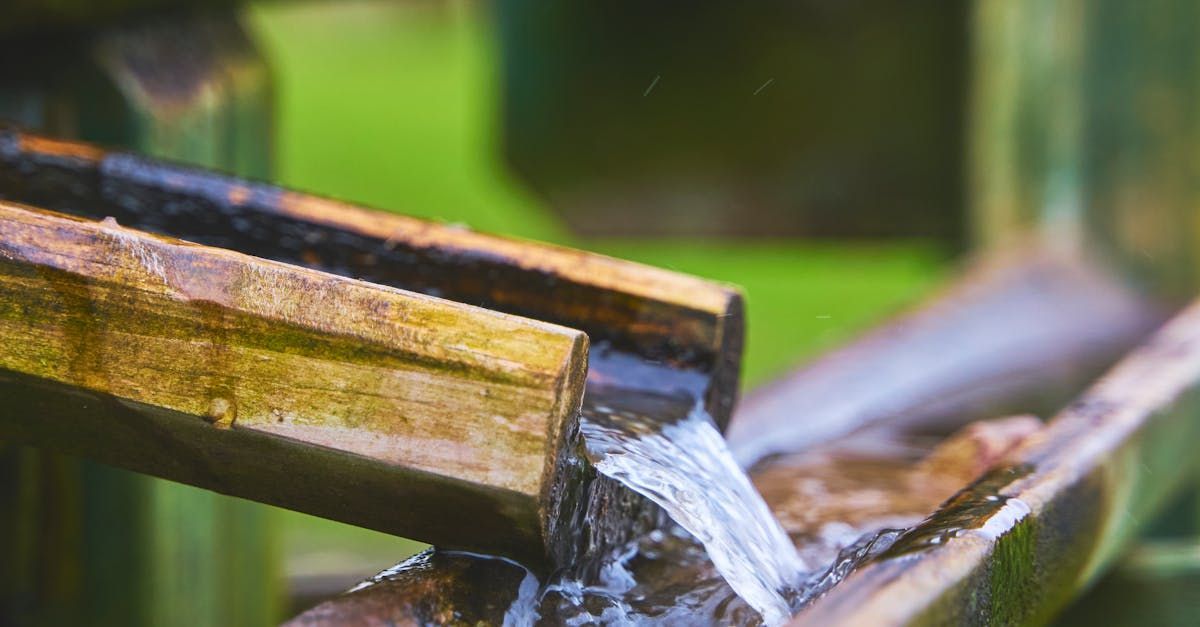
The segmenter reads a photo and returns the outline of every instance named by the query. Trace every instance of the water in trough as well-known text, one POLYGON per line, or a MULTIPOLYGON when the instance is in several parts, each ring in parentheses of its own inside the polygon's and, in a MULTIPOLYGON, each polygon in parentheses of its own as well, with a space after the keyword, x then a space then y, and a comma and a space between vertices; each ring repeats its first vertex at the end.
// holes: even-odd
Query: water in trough
MULTIPOLYGON (((432 550, 388 571, 358 589, 355 603, 342 602, 333 608, 376 615, 381 606, 421 620, 497 623, 512 625, 777 625, 850 575, 861 563, 929 545, 928 533, 955 535, 1012 507, 985 482, 946 501, 1040 423, 1027 416, 971 426, 946 439, 883 430, 777 457, 754 468, 750 478, 734 461, 721 436, 692 397, 620 394, 594 395, 584 403, 581 455, 609 481, 618 481, 657 504, 650 530, 541 578, 510 560, 445 550, 432 550), (947 525, 920 527, 926 534, 903 531, 913 527, 945 501, 956 514, 947 525)), ((581 538, 589 534, 586 514, 576 520, 581 538)))

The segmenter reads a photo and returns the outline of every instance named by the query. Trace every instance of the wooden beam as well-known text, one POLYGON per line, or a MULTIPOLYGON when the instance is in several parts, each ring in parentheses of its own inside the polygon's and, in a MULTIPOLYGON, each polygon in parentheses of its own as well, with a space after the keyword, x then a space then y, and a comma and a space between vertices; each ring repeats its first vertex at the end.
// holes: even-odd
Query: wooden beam
MULTIPOLYGON (((349 204, 86 144, 36 135, 13 128, 0 128, 0 198, 99 220, 111 216, 123 225, 286 263, 409 290, 585 331, 594 349, 588 353, 588 389, 674 390, 701 400, 718 425, 725 426, 737 396, 743 334, 742 297, 735 289, 681 274, 570 249, 472 232, 467 229, 366 210, 349 204)), ((591 526, 596 542, 579 544, 553 527, 542 537, 560 540, 549 550, 551 561, 570 561, 575 551, 599 550, 635 531, 628 525, 647 505, 611 480, 596 476, 585 463, 560 469, 573 474, 554 495, 557 501, 589 508, 593 512, 543 516, 541 522, 554 525, 570 520, 591 526)), ((475 527, 472 516, 456 517, 457 532, 448 531, 450 523, 432 515, 430 529, 420 529, 415 514, 408 520, 415 538, 450 537, 475 527)), ((12 385, 28 403, 42 407, 62 403, 62 394, 23 380, 12 385)), ((379 514, 332 507, 321 515, 380 529, 379 514)), ((512 555, 521 551, 503 545, 492 552, 512 555)), ((54 410, 66 414, 83 408, 63 406, 54 410)), ((260 500, 278 503, 267 493, 260 500)))
MULTIPOLYGON (((942 501, 993 464, 1000 455, 1041 426, 1040 420, 1027 416, 975 423, 951 436, 922 460, 879 446, 880 436, 858 438, 856 434, 756 469, 752 479, 787 533, 800 544, 807 564, 835 564, 846 539, 828 535, 828 524, 864 535, 894 527, 901 521, 919 522, 942 501)), ((439 617, 454 616, 464 624, 499 624, 523 606, 541 611, 541 623, 565 622, 573 603, 566 603, 566 613, 555 616, 556 603, 537 604, 539 600, 526 586, 527 571, 508 560, 431 548, 306 611, 285 624, 289 627, 331 627, 342 625, 428 624, 445 622, 439 617)), ((669 602, 672 594, 690 594, 689 601, 698 610, 691 622, 699 625, 732 617, 711 614, 723 591, 705 583, 718 576, 710 563, 678 554, 640 559, 624 565, 639 583, 639 591, 654 602, 669 602), (684 591, 679 582, 699 582, 702 590, 684 591)))
POLYGON ((547 558, 557 478, 583 392, 588 338, 577 330, 122 228, 112 220, 94 222, 0 202, 0 366, 27 391, 5 396, 20 402, 41 386, 71 386, 82 406, 72 410, 68 398, 42 399, 0 421, 0 437, 33 441, 128 468, 440 544, 537 559, 547 558))
POLYGON ((587 333, 594 347, 589 366, 593 381, 635 383, 657 390, 684 389, 702 398, 718 425, 725 426, 736 402, 743 344, 743 299, 735 288, 661 269, 571 249, 474 232, 469 229, 368 210, 350 204, 75 142, 41 136, 13 128, 0 128, 0 198, 96 219, 113 216, 120 224, 301 266, 305 266, 575 328, 587 333))

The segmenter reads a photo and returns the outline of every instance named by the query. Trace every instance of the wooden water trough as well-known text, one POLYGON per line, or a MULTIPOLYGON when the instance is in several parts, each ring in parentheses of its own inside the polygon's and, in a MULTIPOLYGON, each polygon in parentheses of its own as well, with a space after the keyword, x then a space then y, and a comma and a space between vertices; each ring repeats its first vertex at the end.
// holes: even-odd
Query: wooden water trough
MULTIPOLYGON (((724 427, 735 405, 742 332, 741 297, 724 286, 590 254, 482 235, 76 143, 5 129, 0 134, 0 361, 0 438, 22 441, 225 492, 460 549, 497 553, 540 564, 566 563, 597 547, 567 543, 562 528, 586 501, 607 516, 588 521, 600 542, 619 542, 642 505, 613 489, 572 456, 574 417, 585 389, 679 390, 695 396, 724 427)), ((1194 309, 1174 322, 1006 458, 1006 464, 960 494, 798 615, 797 624, 864 621, 888 623, 1044 619, 1099 573, 1133 531, 1189 472, 1185 446, 1196 435, 1190 397, 1198 379, 1194 309)), ((1032 245, 1019 253, 982 261, 931 303, 751 395, 730 425, 729 442, 746 465, 880 424, 922 428, 1064 404, 1092 376, 1153 329, 1162 313, 1094 265, 1032 245)), ((521 587, 522 570, 491 578, 488 591, 471 584, 474 564, 435 555, 420 567, 333 600, 296 619, 301 625, 378 620, 433 620, 441 610, 486 620, 521 587)))
POLYGON ((896 544, 794 619, 792 625, 863 624, 1044 624, 1100 575, 1171 494, 1195 474, 1196 460, 1192 449, 1200 434, 1200 301, 1167 324, 989 472, 942 505, 937 512, 899 538, 896 544))
POLYGON ((592 476, 574 454, 576 418, 586 384, 680 389, 702 400, 720 423, 727 421, 737 388, 742 332, 740 295, 728 288, 685 276, 577 251, 477 234, 467 230, 368 211, 333 201, 6 128, 0 135, 0 375, 5 403, 0 412, 0 436, 227 493, 442 545, 506 555, 543 565, 570 561, 581 550, 561 528, 589 504, 602 512, 588 521, 600 534, 620 534, 637 505, 626 498, 604 506, 611 485, 592 476))
MULTIPOLYGON (((763 457, 853 441, 857 431, 872 428, 944 432, 971 420, 1028 411, 1047 414, 1066 404, 1069 408, 1001 458, 1001 466, 972 484, 971 463, 939 461, 923 470, 953 482, 940 510, 924 489, 910 494, 888 473, 873 472, 850 493, 818 489, 822 502, 803 504, 808 529, 845 521, 847 512, 864 518, 866 532, 909 516, 912 528, 895 545, 813 600, 794 618, 794 624, 947 624, 1045 620, 1086 585, 1189 472, 1184 455, 1198 425, 1188 399, 1200 382, 1195 310, 1173 322, 1072 404, 1070 400, 1119 355, 1145 339, 1162 319, 1161 311, 1096 265, 1028 246, 1017 253, 981 259, 929 303, 749 395, 729 426, 730 445, 759 483, 775 470, 763 457), (1041 499, 1025 514, 1014 490, 1024 485, 1040 485, 1041 499), (865 513, 861 495, 891 491, 891 500, 865 513)), ((436 551, 414 558, 298 616, 291 624, 308 627, 347 624, 422 624, 453 616, 465 623, 499 621, 519 593, 526 574, 510 563, 436 551)), ((845 475, 848 469, 820 461, 788 478, 792 484, 845 475)), ((784 507, 768 492, 767 503, 784 507)))

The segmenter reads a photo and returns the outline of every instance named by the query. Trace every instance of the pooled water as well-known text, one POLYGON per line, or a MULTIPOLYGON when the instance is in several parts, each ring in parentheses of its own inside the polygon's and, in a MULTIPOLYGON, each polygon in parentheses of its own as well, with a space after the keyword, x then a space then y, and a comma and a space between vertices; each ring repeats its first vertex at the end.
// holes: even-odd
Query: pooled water
POLYGON ((699 403, 685 417, 664 425, 661 415, 651 419, 640 413, 616 409, 601 402, 585 403, 581 431, 589 459, 600 473, 612 478, 664 508, 672 520, 702 543, 709 559, 726 582, 747 603, 760 613, 766 625, 781 624, 791 616, 791 602, 801 583, 805 567, 794 546, 731 453, 717 428, 699 403))

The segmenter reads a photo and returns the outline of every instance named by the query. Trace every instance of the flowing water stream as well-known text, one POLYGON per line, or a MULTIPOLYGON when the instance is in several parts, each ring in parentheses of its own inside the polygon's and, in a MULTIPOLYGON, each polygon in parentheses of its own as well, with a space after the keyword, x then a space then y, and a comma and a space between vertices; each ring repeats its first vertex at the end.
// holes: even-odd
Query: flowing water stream
POLYGON ((521 582, 519 597, 505 615, 506 625, 549 624, 578 625, 780 625, 793 613, 847 576, 858 565, 887 548, 898 536, 897 530, 865 527, 855 533, 849 524, 835 541, 806 539, 803 546, 815 562, 806 564, 789 536, 734 457, 701 404, 688 397, 685 402, 625 393, 595 395, 584 403, 580 429, 587 459, 598 471, 658 505, 672 520, 664 526, 553 574, 540 587, 527 578, 521 582))
POLYGON ((604 492, 621 485, 658 506, 590 499, 585 490, 568 531, 596 550, 552 573, 539 575, 508 559, 434 549, 385 572, 355 590, 356 603, 342 602, 338 608, 361 607, 371 617, 384 607, 420 622, 502 623, 515 627, 530 625, 779 625, 869 561, 922 549, 1002 515, 1021 515, 1020 503, 1010 503, 985 482, 946 500, 985 470, 1038 422, 1026 417, 944 438, 882 430, 862 433, 835 444, 777 457, 755 467, 750 478, 736 463, 723 438, 692 394, 599 389, 591 387, 582 412, 577 462, 591 464, 601 476, 586 484, 604 492), (614 506, 635 531, 626 541, 602 533, 614 506), (941 504, 945 507, 938 524, 917 525, 941 504))
MULTIPOLYGON (((915 462, 929 454, 924 445, 913 448, 884 436, 882 446, 869 438, 860 446, 802 453, 754 469, 754 483, 735 462, 719 432, 690 394, 667 395, 625 391, 593 395, 585 401, 580 429, 583 440, 580 453, 609 481, 616 481, 658 505, 649 530, 542 577, 509 560, 454 551, 431 550, 379 575, 355 591, 372 616, 382 604, 421 621, 438 622, 451 615, 463 623, 502 623, 515 627, 530 625, 778 625, 833 587, 860 566, 896 545, 904 529, 917 523, 967 480, 935 464, 930 476, 915 462)), ((582 537, 590 534, 583 515, 582 537)))
POLYGON ((581 429, 589 459, 601 474, 612 478, 662 507, 673 521, 702 544, 718 573, 743 600, 760 613, 767 624, 780 624, 791 615, 791 599, 797 593, 805 567, 791 541, 733 457, 717 428, 699 403, 683 419, 663 425, 659 416, 652 421, 647 416, 597 403, 585 406, 581 429))

